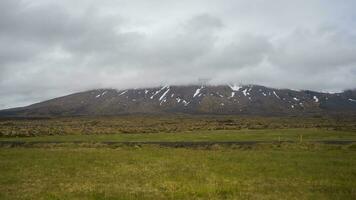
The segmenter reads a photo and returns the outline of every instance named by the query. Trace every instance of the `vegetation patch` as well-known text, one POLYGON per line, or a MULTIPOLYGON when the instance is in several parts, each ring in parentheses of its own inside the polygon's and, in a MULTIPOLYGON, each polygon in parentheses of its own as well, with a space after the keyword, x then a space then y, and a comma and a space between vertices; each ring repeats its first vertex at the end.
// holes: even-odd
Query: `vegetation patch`
POLYGON ((145 145, 137 147, 126 146, 115 148, 92 148, 73 146, 50 148, 0 148, 0 199, 150 199, 356 199, 356 161, 355 152, 346 148, 328 148, 329 145, 312 146, 296 144, 294 145, 244 147, 228 148, 221 146, 205 149, 167 148, 145 145))
POLYGON ((261 117, 220 115, 222 116, 196 115, 155 115, 151 116, 139 115, 126 115, 128 116, 106 117, 73 117, 40 119, 42 118, 16 119, 0 119, 0 137, 28 137, 50 135, 72 135, 115 134, 123 133, 126 134, 149 133, 172 133, 192 131, 241 130, 289 129, 302 128, 306 129, 311 128, 348 131, 356 131, 356 118, 351 116, 347 117, 282 117, 261 117))

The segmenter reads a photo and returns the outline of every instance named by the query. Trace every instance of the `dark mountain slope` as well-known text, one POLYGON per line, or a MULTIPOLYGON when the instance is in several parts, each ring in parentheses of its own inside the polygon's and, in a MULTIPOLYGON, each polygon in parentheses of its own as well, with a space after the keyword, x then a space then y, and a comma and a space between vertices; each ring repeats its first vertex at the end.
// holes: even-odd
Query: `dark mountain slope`
POLYGON ((356 90, 350 90, 340 93, 333 94, 310 91, 298 91, 286 89, 277 89, 254 85, 244 85, 242 86, 234 85, 202 86, 194 85, 189 86, 167 86, 156 88, 132 89, 125 90, 101 89, 77 93, 24 107, 0 111, 0 116, 66 116, 89 115, 114 115, 140 113, 156 114, 163 113, 215 114, 237 114, 260 115, 295 115, 318 114, 347 113, 356 113, 356 90))

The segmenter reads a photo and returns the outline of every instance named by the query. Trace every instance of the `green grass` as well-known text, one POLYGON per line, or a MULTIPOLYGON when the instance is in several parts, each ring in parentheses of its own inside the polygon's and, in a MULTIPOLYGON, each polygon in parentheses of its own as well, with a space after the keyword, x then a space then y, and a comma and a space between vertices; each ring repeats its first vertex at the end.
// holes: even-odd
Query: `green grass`
POLYGON ((146 199, 356 199, 356 151, 354 146, 332 146, 328 145, 308 146, 299 144, 277 147, 269 146, 256 147, 248 150, 239 148, 218 148, 214 150, 174 148, 164 148, 152 146, 145 146, 141 148, 125 147, 115 149, 107 148, 0 148, 0 199, 146 199))
POLYGON ((173 133, 156 133, 148 134, 150 133, 138 134, 111 134, 89 135, 63 135, 47 136, 25 137, 4 137, 0 138, 0 141, 78 141, 87 141, 91 142, 112 141, 121 141, 125 142, 129 141, 133 142, 146 141, 250 141, 248 140, 265 141, 292 140, 299 141, 301 134, 304 141, 327 140, 356 140, 356 131, 340 131, 321 129, 279 129, 275 130, 269 129, 266 130, 237 130, 201 131, 173 133))
MULTIPOLYGON (((79 145, 66 145, 62 146, 50 145, 22 148, 0 148, 0 199, 44 199, 180 199, 340 199, 356 199, 356 144, 346 145, 329 145, 307 142, 290 144, 265 144, 242 146, 222 146, 216 145, 198 148, 171 148, 152 145, 145 145, 132 147, 123 145, 111 147, 107 146, 93 145, 89 148, 79 145)), ((206 131, 202 130, 173 133, 163 133, 80 135, 21 137, 1 137, 1 141, 86 141, 90 142, 113 141, 252 141, 297 140, 303 135, 303 141, 328 140, 356 140, 356 132, 301 128, 302 129, 226 130, 206 131)))

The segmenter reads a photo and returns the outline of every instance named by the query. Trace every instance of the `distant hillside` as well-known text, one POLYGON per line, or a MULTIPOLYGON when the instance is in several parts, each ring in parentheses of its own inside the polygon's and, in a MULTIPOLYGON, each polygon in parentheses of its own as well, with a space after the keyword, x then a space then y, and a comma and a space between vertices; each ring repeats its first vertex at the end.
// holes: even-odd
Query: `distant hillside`
POLYGON ((290 115, 325 114, 340 113, 356 113, 356 90, 350 90, 340 93, 333 94, 310 91, 298 91, 287 89, 277 89, 254 85, 220 85, 214 86, 202 85, 192 85, 190 86, 167 86, 156 88, 130 89, 125 90, 105 89, 99 89, 72 94, 67 96, 61 97, 24 107, 4 110, 0 111, 0 116, 14 117, 45 116, 67 116, 90 115, 115 115, 141 113, 153 114, 170 113, 205 114, 219 114, 277 116, 290 115))

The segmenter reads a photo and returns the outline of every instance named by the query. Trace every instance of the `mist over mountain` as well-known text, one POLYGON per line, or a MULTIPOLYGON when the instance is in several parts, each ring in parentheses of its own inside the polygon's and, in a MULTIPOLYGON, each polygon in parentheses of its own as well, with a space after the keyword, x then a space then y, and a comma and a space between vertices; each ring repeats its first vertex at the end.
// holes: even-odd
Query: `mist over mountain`
POLYGON ((72 93, 100 88, 112 88, 119 89, 156 87, 160 85, 179 85, 198 84, 198 78, 210 79, 209 83, 213 85, 221 85, 231 82, 261 85, 276 88, 304 89, 318 91, 338 92, 356 87, 356 30, 355 1, 348 0, 344 1, 301 0, 292 2, 283 0, 269 1, 254 0, 250 1, 236 0, 207 1, 203 0, 189 1, 157 0, 151 1, 133 0, 103 1, 91 0, 85 1, 57 0, 0 0, 0 109, 23 106, 72 93))

